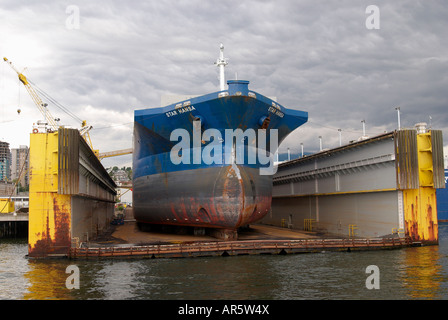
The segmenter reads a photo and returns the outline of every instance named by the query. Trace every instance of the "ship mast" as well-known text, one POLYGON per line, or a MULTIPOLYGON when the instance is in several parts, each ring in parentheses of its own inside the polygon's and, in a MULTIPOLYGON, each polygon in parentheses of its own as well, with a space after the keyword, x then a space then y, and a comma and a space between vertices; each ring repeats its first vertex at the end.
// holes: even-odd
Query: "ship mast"
POLYGON ((225 75, 224 68, 228 63, 227 59, 225 58, 224 57, 224 47, 222 43, 220 45, 220 55, 219 57, 215 63, 219 68, 220 74, 220 90, 223 91, 225 90, 225 75))

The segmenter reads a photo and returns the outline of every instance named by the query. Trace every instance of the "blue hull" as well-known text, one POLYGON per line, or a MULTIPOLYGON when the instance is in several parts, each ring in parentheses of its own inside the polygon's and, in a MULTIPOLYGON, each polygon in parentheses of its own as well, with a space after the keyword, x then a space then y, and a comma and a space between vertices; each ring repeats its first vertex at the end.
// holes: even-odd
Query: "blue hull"
MULTIPOLYGON (((438 220, 441 221, 448 221, 448 188, 443 188, 445 189, 437 189, 436 192, 437 202, 437 206, 438 220)), ((445 170, 445 185, 447 182, 448 174, 448 170, 445 170)))
POLYGON ((133 188, 133 201, 134 215, 137 221, 152 224, 165 224, 234 229, 240 226, 257 221, 267 214, 270 208, 272 196, 272 176, 260 174, 260 168, 270 166, 260 162, 258 157, 255 162, 248 159, 249 144, 244 146, 244 161, 235 163, 235 159, 229 160, 233 155, 226 146, 226 129, 256 130, 265 129, 267 146, 264 154, 268 151, 273 153, 277 150, 270 150, 269 143, 273 129, 278 129, 278 145, 295 129, 306 122, 308 118, 307 112, 287 109, 270 99, 248 89, 248 81, 228 81, 229 89, 194 98, 160 108, 136 110, 134 116, 133 188), (175 129, 184 129, 192 139, 176 156, 181 155, 191 161, 174 162, 172 150, 177 147, 181 139, 175 140, 171 135, 175 129), (212 143, 217 143, 213 138, 208 140, 200 139, 199 148, 193 141, 198 132, 205 133, 209 128, 220 134, 220 145, 211 152, 212 143), (199 123, 200 128, 196 131, 192 128, 199 123), (208 161, 206 155, 213 157, 214 161, 208 161))

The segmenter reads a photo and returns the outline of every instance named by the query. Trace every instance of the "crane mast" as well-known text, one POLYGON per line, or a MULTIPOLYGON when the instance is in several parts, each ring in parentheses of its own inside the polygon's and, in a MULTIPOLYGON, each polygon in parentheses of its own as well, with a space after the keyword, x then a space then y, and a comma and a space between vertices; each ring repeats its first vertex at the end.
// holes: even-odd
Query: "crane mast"
POLYGON ((11 62, 5 57, 4 56, 4 61, 8 63, 11 67, 18 75, 19 80, 20 80, 27 90, 35 104, 44 117, 44 118, 48 123, 48 124, 52 129, 53 130, 57 130, 59 126, 58 125, 55 119, 47 108, 47 104, 42 102, 42 101, 39 96, 30 84, 27 79, 25 75, 17 70, 11 62))
MULTIPOLYGON (((11 67, 18 75, 19 80, 20 80, 27 90, 33 101, 39 110, 43 115, 48 124, 51 128, 51 130, 56 131, 58 130, 59 126, 56 119, 52 115, 48 109, 47 104, 42 101, 37 93, 31 85, 25 75, 17 70, 14 66, 11 61, 4 57, 4 61, 8 63, 11 67)), ((87 125, 86 121, 84 120, 81 125, 81 129, 79 130, 80 134, 85 140, 98 157, 98 150, 94 150, 93 146, 91 141, 89 132, 92 127, 87 125)))
MULTIPOLYGON (((17 70, 11 62, 4 56, 3 60, 8 63, 11 67, 17 74, 20 81, 24 85, 31 97, 33 101, 40 111, 49 125, 53 131, 57 131, 59 127, 55 118, 51 114, 47 107, 47 104, 42 101, 39 96, 29 82, 25 75, 21 72, 17 70)), ((81 125, 81 129, 79 129, 80 135, 83 137, 94 153, 100 160, 107 157, 112 157, 126 154, 130 154, 134 151, 132 149, 128 149, 99 153, 99 150, 94 149, 91 141, 89 132, 92 128, 92 126, 88 126, 85 120, 83 120, 81 125)))

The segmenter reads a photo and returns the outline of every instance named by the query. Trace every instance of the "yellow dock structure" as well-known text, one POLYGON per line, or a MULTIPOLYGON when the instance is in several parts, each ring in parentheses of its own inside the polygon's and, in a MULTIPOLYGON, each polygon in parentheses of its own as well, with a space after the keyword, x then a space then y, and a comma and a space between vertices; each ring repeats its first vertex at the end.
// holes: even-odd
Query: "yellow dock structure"
POLYGON ((113 218, 114 208, 115 184, 99 161, 97 157, 76 129, 61 128, 57 131, 34 129, 30 137, 30 179, 28 253, 30 257, 67 256, 71 247, 98 235, 108 227, 113 218))
POLYGON ((8 201, 10 200, 6 198, 4 199, 0 199, 0 213, 10 213, 14 211, 15 209, 15 203, 12 201, 8 201))
MULTIPOLYGON (((444 187, 443 156, 442 149, 443 147, 441 131, 435 130, 427 132, 417 132, 415 139, 416 141, 416 148, 407 149, 405 153, 405 162, 410 163, 414 163, 415 173, 417 176, 408 188, 403 188, 404 215, 407 234, 417 241, 424 241, 428 243, 434 243, 438 242, 438 229, 436 189, 444 187), (416 163, 413 159, 417 159, 416 163)), ((405 175, 410 176, 412 172, 398 172, 401 176, 405 175)), ((402 165, 399 169, 406 168, 410 166, 402 165)), ((400 157, 400 152, 397 156, 400 157)))
POLYGON ((108 227, 113 217, 114 211, 115 184, 101 164, 98 158, 98 150, 93 150, 88 131, 92 128, 83 120, 81 130, 60 127, 57 120, 52 116, 45 103, 41 99, 27 77, 22 73, 6 58, 2 58, 17 73, 19 80, 24 86, 38 109, 44 117, 44 121, 38 121, 30 137, 30 180, 29 203, 29 257, 67 256, 73 243, 78 244, 95 237, 108 227))
POLYGON ((409 238, 414 242, 429 244, 438 244, 438 226, 436 189, 445 188, 442 130, 427 129, 424 122, 414 128, 398 130, 373 137, 359 140, 343 146, 279 164, 277 172, 273 178, 273 195, 271 212, 263 219, 262 223, 281 227, 282 221, 288 221, 288 227, 300 230, 309 230, 309 221, 313 221, 313 230, 322 233, 351 238, 409 238))

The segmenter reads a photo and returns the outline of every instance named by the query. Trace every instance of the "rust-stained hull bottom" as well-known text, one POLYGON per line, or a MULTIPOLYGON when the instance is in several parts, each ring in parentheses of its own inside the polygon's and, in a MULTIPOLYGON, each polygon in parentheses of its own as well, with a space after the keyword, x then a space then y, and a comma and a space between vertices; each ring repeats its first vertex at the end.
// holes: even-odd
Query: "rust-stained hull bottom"
POLYGON ((258 221, 266 215, 271 207, 272 191, 272 176, 264 176, 259 174, 259 169, 234 164, 223 166, 156 174, 137 178, 133 182, 133 202, 134 216, 137 222, 150 224, 165 225, 190 226, 199 228, 226 229, 232 232, 238 228, 258 221))

